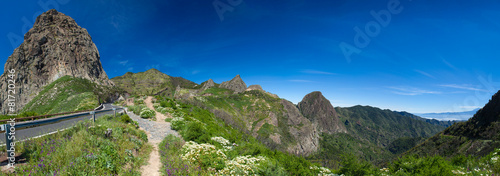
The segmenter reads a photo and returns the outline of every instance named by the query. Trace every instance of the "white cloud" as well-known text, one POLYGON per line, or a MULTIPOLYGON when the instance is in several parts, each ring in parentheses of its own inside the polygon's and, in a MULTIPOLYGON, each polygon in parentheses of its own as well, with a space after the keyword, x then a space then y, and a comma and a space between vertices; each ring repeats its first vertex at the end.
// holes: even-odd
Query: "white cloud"
POLYGON ((434 76, 426 72, 419 70, 415 69, 414 71, 421 74, 430 78, 436 79, 434 76))
POLYGON ((438 85, 442 87, 452 88, 465 90, 480 91, 484 92, 488 92, 487 90, 476 88, 477 86, 475 87, 471 85, 464 85, 450 84, 447 84, 443 85, 438 85))
POLYGON ((388 87, 386 88, 392 89, 392 93, 400 95, 407 95, 412 96, 416 95, 431 94, 441 94, 441 92, 435 91, 425 90, 413 87, 399 86, 401 87, 388 87))
POLYGON ((130 61, 127 60, 119 62, 119 64, 126 66, 125 65, 130 61))
POLYGON ((129 71, 133 71, 133 67, 129 67, 128 70, 129 71))
POLYGON ((300 72, 310 74, 315 74, 330 75, 336 75, 336 73, 327 72, 323 71, 315 70, 304 70, 300 72))
POLYGON ((442 59, 443 63, 444 63, 449 67, 456 70, 457 68, 453 65, 444 59, 442 59))

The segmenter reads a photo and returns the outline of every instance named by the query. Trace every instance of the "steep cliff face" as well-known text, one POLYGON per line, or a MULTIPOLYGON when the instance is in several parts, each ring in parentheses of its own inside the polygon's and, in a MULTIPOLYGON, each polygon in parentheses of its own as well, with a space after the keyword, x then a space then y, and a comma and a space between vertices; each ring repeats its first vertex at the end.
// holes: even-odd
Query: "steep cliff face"
POLYGON ((235 93, 239 93, 243 92, 247 89, 247 85, 243 81, 240 76, 240 75, 235 76, 232 80, 221 83, 219 87, 222 88, 233 90, 235 93))
POLYGON ((309 94, 305 96, 301 102, 299 102, 298 107, 302 114, 308 119, 316 125, 317 125, 319 131, 331 134, 340 132, 345 133, 347 132, 346 128, 339 118, 334 108, 331 104, 329 100, 324 97, 321 92, 316 91, 309 94))
POLYGON ((285 111, 284 116, 288 119, 287 123, 291 126, 302 126, 299 128, 289 128, 290 133, 297 141, 296 145, 288 147, 288 152, 297 155, 303 155, 307 156, 317 151, 319 147, 319 134, 317 129, 317 125, 311 123, 308 119, 301 115, 298 108, 292 103, 286 100, 281 100, 281 104, 282 104, 285 111))
POLYGON ((8 84, 8 71, 15 70, 14 78, 15 82, 15 89, 16 109, 19 110, 34 97, 35 97, 42 87, 66 75, 88 79, 100 85, 113 85, 103 69, 100 60, 100 55, 87 30, 77 25, 74 19, 54 10, 50 10, 38 16, 32 29, 27 32, 24 37, 24 42, 18 47, 8 59, 4 68, 4 73, 0 77, 1 97, 3 101, 0 105, 2 113, 6 113, 7 108, 6 104, 8 84))

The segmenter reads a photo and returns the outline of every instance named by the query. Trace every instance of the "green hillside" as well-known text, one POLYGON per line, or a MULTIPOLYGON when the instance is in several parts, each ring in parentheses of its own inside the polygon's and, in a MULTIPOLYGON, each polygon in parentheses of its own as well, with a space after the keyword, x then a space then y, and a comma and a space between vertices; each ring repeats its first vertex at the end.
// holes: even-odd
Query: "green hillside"
POLYGON ((336 107, 336 111, 344 124, 345 124, 349 134, 361 140, 369 142, 381 147, 387 146, 388 144, 397 139, 403 137, 429 137, 445 129, 444 127, 427 123, 404 116, 389 110, 383 110, 378 108, 367 106, 353 106, 355 107, 343 108, 336 107))
POLYGON ((153 68, 148 71, 136 73, 128 72, 122 76, 115 77, 111 79, 116 85, 118 87, 131 94, 138 95, 163 95, 171 97, 174 95, 175 90, 177 86, 189 88, 193 88, 198 85, 193 82, 180 77, 171 77, 153 68))
POLYGON ((111 100, 111 96, 115 93, 119 93, 120 90, 110 87, 101 86, 86 79, 68 76, 64 76, 46 86, 38 94, 35 98, 23 107, 22 112, 35 112, 38 114, 49 114, 93 109, 99 106, 99 101, 103 102, 107 102, 111 100))

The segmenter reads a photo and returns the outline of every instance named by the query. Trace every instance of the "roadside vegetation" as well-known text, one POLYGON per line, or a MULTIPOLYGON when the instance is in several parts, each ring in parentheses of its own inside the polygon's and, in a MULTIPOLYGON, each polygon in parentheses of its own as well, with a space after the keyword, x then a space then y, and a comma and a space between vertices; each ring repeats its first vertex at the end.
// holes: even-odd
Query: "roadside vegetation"
MULTIPOLYGON (((140 175, 140 167, 145 163, 152 148, 147 142, 147 135, 133 124, 131 119, 126 115, 115 117, 106 115, 96 120, 95 124, 89 121, 80 122, 74 127, 57 133, 26 141, 16 143, 16 152, 21 154, 20 159, 26 159, 26 163, 16 163, 15 174, 5 174, 8 175, 140 175), (106 135, 106 131, 112 131, 111 134, 106 135)), ((6 149, 2 149, 4 153, 6 149)))
POLYGON ((209 111, 195 106, 167 98, 157 97, 158 103, 156 110, 164 108, 174 117, 170 120, 172 129, 177 130, 182 137, 182 139, 172 136, 168 136, 160 145, 160 152, 162 156, 162 162, 163 166, 162 171, 165 175, 174 175, 183 174, 196 175, 200 173, 203 175, 209 174, 256 175, 316 175, 322 172, 325 174, 333 174, 330 170, 311 163, 304 158, 285 153, 277 150, 271 150, 250 135, 233 128, 217 117, 209 111))

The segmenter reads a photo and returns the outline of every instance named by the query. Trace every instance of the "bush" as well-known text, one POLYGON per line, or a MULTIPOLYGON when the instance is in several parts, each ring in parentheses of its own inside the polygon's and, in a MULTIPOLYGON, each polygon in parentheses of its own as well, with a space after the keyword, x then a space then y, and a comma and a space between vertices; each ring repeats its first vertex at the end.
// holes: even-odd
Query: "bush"
POLYGON ((417 156, 406 156, 394 162, 389 166, 389 170, 399 175, 431 175, 440 176, 453 175, 452 173, 453 167, 450 162, 446 160, 440 156, 424 157, 420 158, 417 156))
POLYGON ((155 111, 152 110, 146 107, 147 108, 143 108, 140 113, 140 117, 145 118, 154 118, 156 115, 155 111))
POLYGON ((140 115, 140 114, 142 110, 143 109, 147 107, 144 105, 134 105, 132 106, 128 106, 129 111, 132 111, 134 114, 139 115, 140 115))
POLYGON ((187 124, 187 128, 185 134, 183 136, 186 141, 209 142, 208 141, 209 137, 207 136, 206 129, 201 122, 191 122, 187 124))
POLYGON ((175 118, 174 118, 170 121, 172 121, 171 128, 171 129, 176 130, 181 130, 183 127, 184 129, 185 121, 182 117, 177 117, 175 118))
POLYGON ((370 163, 366 161, 360 161, 352 154, 347 154, 342 156, 342 163, 341 161, 342 166, 339 171, 339 173, 346 175, 368 175, 372 174, 375 170, 373 165, 370 163))
POLYGON ((124 123, 131 123, 132 121, 132 120, 127 114, 123 114, 125 115, 120 116, 120 121, 124 123))

